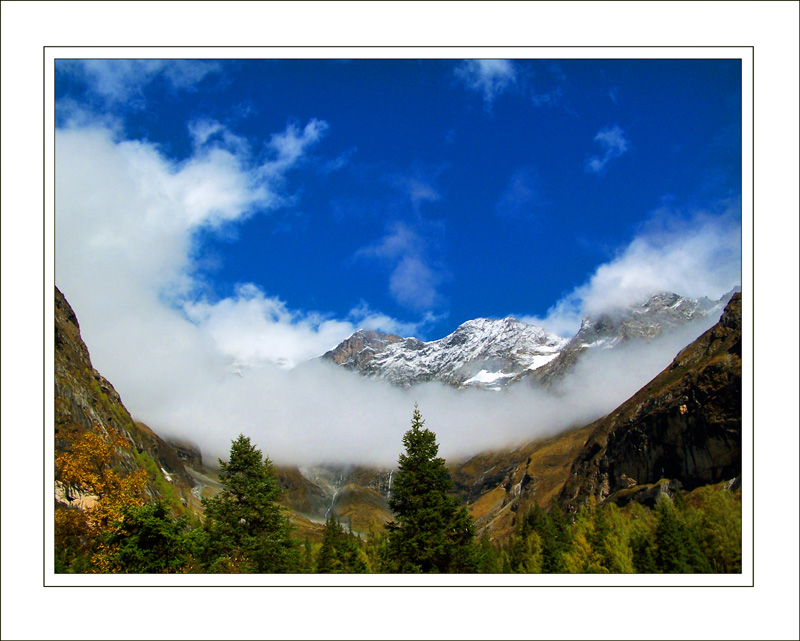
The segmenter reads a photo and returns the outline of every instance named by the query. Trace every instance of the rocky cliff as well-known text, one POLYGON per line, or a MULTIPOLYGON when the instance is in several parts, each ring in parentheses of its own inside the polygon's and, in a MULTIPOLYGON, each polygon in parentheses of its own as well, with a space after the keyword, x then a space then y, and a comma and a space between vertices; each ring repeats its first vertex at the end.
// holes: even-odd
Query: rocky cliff
POLYGON ((741 474, 742 422, 741 351, 741 294, 736 293, 731 299, 717 324, 680 352, 666 369, 630 399, 610 414, 590 425, 591 434, 575 461, 560 498, 561 505, 572 512, 592 495, 600 501, 608 500, 624 502, 640 491, 648 492, 653 484, 666 481, 689 490, 699 486, 733 479, 741 474))

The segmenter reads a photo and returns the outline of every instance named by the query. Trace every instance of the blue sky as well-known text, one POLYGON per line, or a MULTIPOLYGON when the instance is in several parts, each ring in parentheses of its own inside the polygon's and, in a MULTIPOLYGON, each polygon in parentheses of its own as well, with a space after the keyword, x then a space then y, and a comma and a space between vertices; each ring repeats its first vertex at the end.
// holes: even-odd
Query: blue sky
MULTIPOLYGON (((183 219, 178 240, 159 257, 155 237, 143 236, 139 248, 129 227, 110 227, 147 273, 149 260, 159 263, 148 285, 199 325, 218 326, 238 308, 250 307, 251 315, 302 326, 332 341, 361 324, 435 340, 470 318, 515 315, 568 335, 598 300, 632 302, 654 289, 672 288, 682 294, 718 296, 739 283, 741 172, 741 72, 739 60, 404 60, 56 61, 57 143, 69 131, 79 157, 95 153, 76 140, 92 131, 106 137, 106 152, 123 156, 137 147, 167 180, 184 184, 183 213, 163 209, 163 220, 183 219)), ((86 276, 58 261, 56 282, 75 289, 86 276)), ((72 203, 61 208, 57 190, 57 232, 72 203)), ((95 230, 85 202, 84 231, 95 230)), ((163 196, 143 209, 158 209, 172 197, 163 196)), ((74 236, 62 224, 62 247, 74 236)), ((106 158, 92 176, 115 165, 106 158)), ((108 219, 111 212, 98 210, 92 215, 108 219)))

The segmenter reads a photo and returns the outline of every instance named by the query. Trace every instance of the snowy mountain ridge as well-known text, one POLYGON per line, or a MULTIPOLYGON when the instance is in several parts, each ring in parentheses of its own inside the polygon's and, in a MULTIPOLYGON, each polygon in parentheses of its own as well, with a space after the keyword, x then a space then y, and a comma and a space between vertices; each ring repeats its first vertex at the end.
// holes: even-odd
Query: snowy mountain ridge
POLYGON ((703 319, 716 320, 733 292, 729 292, 718 301, 682 297, 673 293, 659 293, 641 304, 584 318, 580 330, 573 338, 563 338, 541 327, 520 321, 512 317, 501 319, 478 318, 464 323, 448 336, 429 342, 368 330, 360 330, 322 357, 369 378, 384 380, 401 388, 428 381, 439 381, 457 388, 477 388, 500 391, 510 384, 526 379, 535 384, 548 384, 560 377, 574 364, 582 352, 588 349, 610 349, 629 340, 651 339, 678 327, 703 319))

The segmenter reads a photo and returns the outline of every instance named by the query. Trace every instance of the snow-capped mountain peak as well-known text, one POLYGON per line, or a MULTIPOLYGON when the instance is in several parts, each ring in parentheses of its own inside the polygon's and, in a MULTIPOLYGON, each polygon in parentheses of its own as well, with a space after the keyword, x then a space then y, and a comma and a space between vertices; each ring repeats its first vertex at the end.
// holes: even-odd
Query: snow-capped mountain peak
POLYGON ((414 338, 403 338, 374 332, 368 335, 357 333, 323 356, 348 368, 356 370, 366 377, 384 379, 396 385, 406 387, 419 382, 436 380, 458 387, 466 386, 499 389, 505 381, 525 370, 540 367, 556 356, 568 341, 539 327, 509 317, 504 319, 479 318, 465 322, 451 334, 435 341, 423 342, 414 338))

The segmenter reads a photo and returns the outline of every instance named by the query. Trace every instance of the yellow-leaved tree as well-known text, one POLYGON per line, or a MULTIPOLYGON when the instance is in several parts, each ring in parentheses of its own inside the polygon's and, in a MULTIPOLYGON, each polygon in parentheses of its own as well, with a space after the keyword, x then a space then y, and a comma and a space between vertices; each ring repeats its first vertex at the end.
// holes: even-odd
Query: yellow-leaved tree
POLYGON ((72 443, 69 451, 59 454, 55 460, 57 484, 70 506, 56 509, 55 518, 55 535, 57 566, 61 557, 63 570, 65 549, 71 549, 76 556, 89 555, 90 567, 75 566, 73 557, 73 569, 94 572, 110 572, 109 554, 113 552, 101 539, 102 535, 113 532, 121 525, 125 510, 143 505, 143 493, 147 477, 145 470, 140 469, 123 476, 114 466, 115 451, 130 448, 130 444, 117 432, 110 428, 105 429, 95 423, 93 430, 84 433, 72 443))

